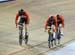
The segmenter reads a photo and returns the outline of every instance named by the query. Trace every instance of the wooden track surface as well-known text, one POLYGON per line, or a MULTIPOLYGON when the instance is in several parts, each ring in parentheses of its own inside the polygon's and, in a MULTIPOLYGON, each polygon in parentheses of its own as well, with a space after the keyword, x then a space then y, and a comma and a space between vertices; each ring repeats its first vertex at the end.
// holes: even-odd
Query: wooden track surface
POLYGON ((45 21, 48 17, 49 15, 53 15, 60 14, 64 16, 65 21, 64 36, 61 41, 61 45, 62 44, 71 40, 75 39, 75 0, 17 0, 15 1, 3 3, 0 3, 0 55, 37 55, 44 52, 48 51, 48 52, 52 50, 48 49, 47 40, 48 36, 47 32, 44 32, 44 29, 45 21), (30 19, 29 32, 29 41, 28 45, 29 44, 28 46, 24 45, 24 42, 22 48, 20 45, 19 47, 18 40, 18 28, 16 28, 15 23, 15 16, 18 10, 22 8, 25 9, 29 14, 30 15, 30 19))

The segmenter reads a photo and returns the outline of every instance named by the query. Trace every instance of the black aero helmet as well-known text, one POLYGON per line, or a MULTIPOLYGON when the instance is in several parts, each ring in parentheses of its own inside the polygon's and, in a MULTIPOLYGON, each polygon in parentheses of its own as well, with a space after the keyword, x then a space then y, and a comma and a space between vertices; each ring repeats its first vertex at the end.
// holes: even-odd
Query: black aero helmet
POLYGON ((50 18, 51 22, 52 21, 54 20, 52 15, 50 18))
POLYGON ((54 21, 54 19, 52 15, 49 19, 49 21, 50 23, 54 21))
POLYGON ((60 19, 60 15, 58 13, 57 15, 57 19, 60 19))
POLYGON ((24 11, 22 8, 20 11, 24 11))
POLYGON ((22 9, 20 9, 19 12, 19 16, 21 16, 25 14, 24 10, 22 9))

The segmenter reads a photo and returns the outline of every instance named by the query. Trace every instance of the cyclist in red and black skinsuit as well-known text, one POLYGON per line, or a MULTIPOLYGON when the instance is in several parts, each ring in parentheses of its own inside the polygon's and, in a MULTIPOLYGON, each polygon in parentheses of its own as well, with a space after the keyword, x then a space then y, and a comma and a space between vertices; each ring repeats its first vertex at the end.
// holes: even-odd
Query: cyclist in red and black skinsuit
POLYGON ((64 28, 64 17, 61 15, 58 14, 56 15, 57 19, 58 28, 60 24, 62 24, 62 28, 64 28))
POLYGON ((45 25, 45 29, 46 31, 47 27, 51 27, 51 25, 54 25, 56 30, 57 28, 57 20, 55 16, 50 16, 47 20, 45 25))
POLYGON ((25 35, 28 36, 28 30, 29 20, 30 22, 29 14, 25 11, 22 9, 20 9, 16 15, 15 22, 17 28, 17 25, 19 25, 19 30, 20 28, 20 26, 24 24, 25 24, 25 35), (19 20, 19 22, 17 21, 19 20), (21 19, 19 19, 19 18, 20 18, 21 19))
MULTIPOLYGON (((64 24, 64 17, 61 15, 57 14, 56 16, 57 20, 57 25, 58 27, 56 32, 58 33, 59 28, 60 29, 60 33, 62 37, 63 36, 63 32, 64 24)), ((62 38, 58 36, 57 36, 58 39, 62 38)))
MULTIPOLYGON (((47 30, 48 29, 49 31, 52 27, 53 31, 53 36, 52 39, 53 37, 52 41, 55 40, 56 37, 55 34, 57 27, 57 21, 56 16, 50 16, 47 20, 45 26, 45 30, 47 30)), ((49 39, 48 42, 50 39, 49 37, 49 39)))

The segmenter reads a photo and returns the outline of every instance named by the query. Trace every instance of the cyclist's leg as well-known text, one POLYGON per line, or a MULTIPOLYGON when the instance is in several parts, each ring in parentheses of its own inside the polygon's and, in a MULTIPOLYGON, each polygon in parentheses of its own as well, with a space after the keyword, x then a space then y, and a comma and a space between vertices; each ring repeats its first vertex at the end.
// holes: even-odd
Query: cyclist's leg
POLYGON ((63 31, 62 24, 59 24, 59 28, 61 36, 63 36, 63 31))
POLYGON ((56 31, 56 44, 58 44, 59 36, 59 26, 58 29, 56 31))
POLYGON ((53 46, 53 41, 54 41, 53 37, 53 33, 51 33, 50 37, 51 41, 50 39, 51 43, 52 48, 53 46))
POLYGON ((55 36, 55 33, 53 31, 52 35, 52 39, 51 41, 52 43, 52 47, 55 43, 56 46, 55 36))
POLYGON ((55 37, 56 42, 56 46, 58 42, 58 31, 57 29, 55 33, 56 37, 55 35, 56 39, 55 37))
POLYGON ((19 34, 22 29, 23 31, 23 24, 24 22, 22 18, 20 18, 20 20, 18 24, 19 26, 19 34))
POLYGON ((49 33, 48 44, 50 49, 51 45, 53 48, 53 37, 52 33, 49 33))
POLYGON ((63 31, 62 24, 59 24, 58 31, 58 44, 60 44, 60 40, 63 35, 63 31))
POLYGON ((60 30, 58 30, 57 41, 58 39, 58 44, 60 44, 61 34, 60 35, 60 30))
POLYGON ((53 48, 53 38, 51 41, 51 45, 53 48))
POLYGON ((29 35, 28 32, 28 24, 25 24, 25 41, 26 39, 25 44, 27 44, 29 35))
POLYGON ((28 24, 25 24, 25 36, 28 36, 28 24))
POLYGON ((55 26, 54 24, 52 30, 53 28, 53 41, 56 46, 56 31, 55 26))
MULTIPOLYGON (((25 21, 25 36, 28 36, 28 22, 27 24, 28 19, 23 20, 25 21)), ((27 39, 27 38, 26 37, 26 39, 27 39)))

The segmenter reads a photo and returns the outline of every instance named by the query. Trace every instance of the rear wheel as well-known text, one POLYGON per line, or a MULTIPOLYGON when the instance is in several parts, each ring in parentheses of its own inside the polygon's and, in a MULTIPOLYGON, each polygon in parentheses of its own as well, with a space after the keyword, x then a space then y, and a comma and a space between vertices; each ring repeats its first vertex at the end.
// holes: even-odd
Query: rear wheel
POLYGON ((28 35, 25 35, 25 44, 28 44, 28 35))
POLYGON ((23 40, 22 29, 21 32, 19 35, 19 44, 22 45, 22 38, 23 40))

